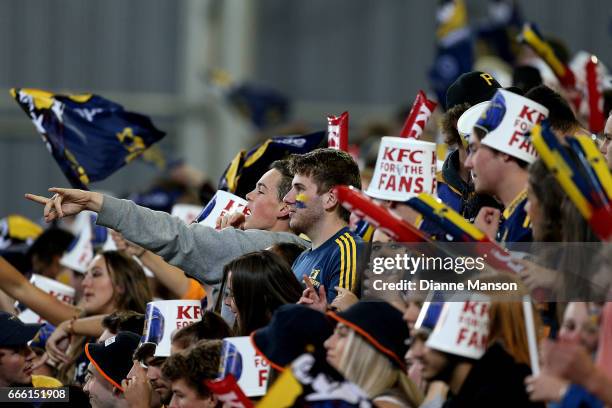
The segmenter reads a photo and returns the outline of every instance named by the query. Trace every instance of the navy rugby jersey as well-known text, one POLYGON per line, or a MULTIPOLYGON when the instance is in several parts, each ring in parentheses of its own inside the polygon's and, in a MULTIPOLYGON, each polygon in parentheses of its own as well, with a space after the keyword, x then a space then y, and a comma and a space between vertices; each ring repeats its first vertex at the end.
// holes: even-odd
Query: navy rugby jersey
POLYGON ((533 241, 530 220, 525 210, 525 206, 527 202, 527 193, 525 189, 506 207, 502 214, 503 220, 497 235, 497 241, 502 242, 529 242, 533 241))
POLYGON ((316 289, 323 283, 326 291, 328 303, 331 303, 337 294, 335 288, 337 286, 354 291, 357 279, 357 267, 362 239, 348 228, 344 227, 315 250, 309 249, 301 253, 294 262, 292 268, 299 281, 303 283, 303 276, 309 276, 312 280, 316 289))

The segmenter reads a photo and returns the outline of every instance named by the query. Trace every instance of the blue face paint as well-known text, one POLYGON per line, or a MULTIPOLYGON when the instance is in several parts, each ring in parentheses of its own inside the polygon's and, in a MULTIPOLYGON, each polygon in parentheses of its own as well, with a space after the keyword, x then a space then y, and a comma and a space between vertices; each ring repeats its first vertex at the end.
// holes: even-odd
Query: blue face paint
POLYGON ((296 205, 295 203, 296 208, 298 208, 302 209, 307 208, 306 203, 308 200, 309 199, 308 196, 303 193, 299 193, 296 197, 296 205))

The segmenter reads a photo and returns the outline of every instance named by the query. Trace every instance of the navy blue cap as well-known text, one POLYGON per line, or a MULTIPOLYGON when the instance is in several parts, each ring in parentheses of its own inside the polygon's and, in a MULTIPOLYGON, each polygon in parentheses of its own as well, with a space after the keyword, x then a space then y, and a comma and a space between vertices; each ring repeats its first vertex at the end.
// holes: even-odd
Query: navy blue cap
POLYGON ((262 355, 276 370, 281 371, 299 356, 307 352, 313 354, 318 361, 325 361, 326 351, 323 344, 333 333, 333 327, 323 313, 302 305, 288 304, 278 308, 267 326, 255 331, 251 335, 251 341, 258 354, 262 355))
POLYGON ((401 312, 390 304, 383 301, 360 301, 343 312, 328 312, 328 316, 337 321, 353 329, 374 347, 389 358, 393 363, 403 369, 405 368, 404 356, 408 350, 408 346, 410 338, 408 326, 404 320, 401 312))
POLYGON ((41 324, 26 324, 14 315, 6 312, 0 312, 0 347, 14 347, 27 345, 28 342, 33 339, 41 327, 41 324))

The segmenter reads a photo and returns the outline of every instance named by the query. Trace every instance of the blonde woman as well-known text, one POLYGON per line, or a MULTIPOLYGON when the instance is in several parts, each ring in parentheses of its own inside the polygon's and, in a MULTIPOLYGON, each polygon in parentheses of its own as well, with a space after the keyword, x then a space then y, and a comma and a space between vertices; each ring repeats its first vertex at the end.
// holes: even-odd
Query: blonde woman
POLYGON ((328 316, 337 321, 334 333, 325 343, 327 354, 327 362, 336 369, 348 380, 354 383, 364 390, 372 400, 375 406, 384 408, 417 407, 422 401, 422 394, 407 376, 403 357, 407 351, 409 336, 408 329, 402 318, 402 313, 388 303, 377 301, 371 302, 361 301, 343 312, 329 312, 328 316))

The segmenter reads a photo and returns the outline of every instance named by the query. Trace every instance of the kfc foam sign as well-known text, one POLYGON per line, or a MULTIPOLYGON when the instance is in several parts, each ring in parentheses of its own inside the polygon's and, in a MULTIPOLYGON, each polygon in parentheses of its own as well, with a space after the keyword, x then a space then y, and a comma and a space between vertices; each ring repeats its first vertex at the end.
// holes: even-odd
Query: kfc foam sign
POLYGON ((529 134, 533 126, 548 116, 548 109, 532 100, 505 90, 498 90, 481 117, 480 117, 474 126, 487 132, 486 136, 481 140, 482 144, 529 163, 534 162, 537 156, 535 149, 529 139, 529 134))
POLYGON ((446 302, 443 307, 439 318, 433 331, 427 341, 426 345, 433 349, 456 355, 474 359, 479 359, 484 353, 486 349, 489 330, 489 311, 490 303, 487 297, 482 295, 475 295, 470 300, 463 302, 446 302))
POLYGON ((145 326, 142 337, 141 344, 147 343, 156 345, 154 357, 168 357, 170 354, 172 334, 177 330, 195 323, 201 320, 203 311, 200 302, 195 300, 169 300, 165 301, 154 301, 147 304, 145 315, 145 326))
POLYGON ((373 178, 366 193, 372 197, 385 200, 400 201, 405 201, 421 193, 426 192, 431 194, 435 193, 436 154, 436 147, 435 143, 396 137, 382 137, 373 178))
POLYGON ((266 393, 268 376, 270 367, 267 361, 260 355, 256 354, 255 350, 248 336, 226 338, 223 339, 222 356, 219 371, 219 378, 225 378, 228 374, 232 374, 236 379, 240 387, 248 397, 262 396, 266 393))
MULTIPOLYGON (((30 281, 33 285, 63 302, 67 304, 74 304, 75 289, 71 287, 53 279, 51 279, 41 275, 33 274, 30 281)), ((23 311, 18 314, 19 319, 26 323, 44 323, 45 321, 36 313, 18 302, 16 302, 16 308, 23 311)))
POLYGON ((247 206, 248 202, 245 200, 235 195, 225 191, 219 190, 196 218, 194 222, 196 222, 210 227, 215 228, 217 218, 233 212, 241 212, 246 215, 251 214, 247 206))

